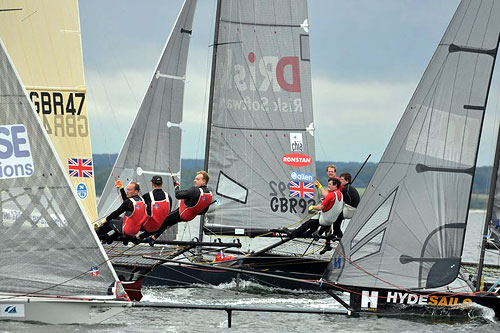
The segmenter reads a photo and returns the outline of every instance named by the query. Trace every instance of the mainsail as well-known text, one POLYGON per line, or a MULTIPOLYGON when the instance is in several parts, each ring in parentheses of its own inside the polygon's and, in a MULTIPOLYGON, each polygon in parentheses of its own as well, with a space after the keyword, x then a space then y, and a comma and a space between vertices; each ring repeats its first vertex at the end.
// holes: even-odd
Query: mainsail
POLYGON ((74 190, 82 202, 86 212, 92 221, 97 219, 96 204, 89 125, 87 107, 77 0, 0 0, 0 8, 7 10, 0 12, 0 33, 13 60, 38 114, 41 118, 45 129, 49 135, 61 161, 70 177, 74 190))
POLYGON ((143 193, 151 190, 151 176, 156 175, 163 175, 164 181, 163 189, 170 194, 174 192, 173 185, 170 179, 171 175, 180 176, 181 127, 186 66, 193 19, 197 0, 186 0, 169 37, 135 119, 132 125, 99 201, 98 206, 99 217, 108 214, 120 205, 121 201, 114 185, 115 180, 120 179, 125 183, 133 180, 141 183, 143 193))
POLYGON ((82 295, 108 295, 108 289, 118 279, 95 235, 79 201, 76 197, 71 185, 39 118, 33 109, 26 92, 8 56, 3 43, 0 39, 0 145, 2 146, 0 156, 0 204, 1 208, 0 225, 2 231, 0 235, 1 252, 0 263, 2 268, 0 276, 1 292, 28 294, 69 296, 82 295))
POLYGON ((284 227, 296 223, 307 214, 307 207, 314 202, 313 176, 315 172, 310 57, 306 0, 267 1, 263 0, 247 1, 218 1, 212 72, 212 80, 207 139, 206 167, 211 177, 209 184, 220 201, 220 205, 213 205, 206 216, 207 220, 205 226, 212 233, 229 232, 238 235, 246 234, 253 229, 284 227))
POLYGON ((491 0, 481 1, 462 0, 417 88, 384 154, 355 214, 334 254, 327 279, 340 284, 368 287, 395 288, 429 288, 443 286, 453 281, 458 274, 479 143, 490 83, 497 50, 500 30, 500 2, 491 0))

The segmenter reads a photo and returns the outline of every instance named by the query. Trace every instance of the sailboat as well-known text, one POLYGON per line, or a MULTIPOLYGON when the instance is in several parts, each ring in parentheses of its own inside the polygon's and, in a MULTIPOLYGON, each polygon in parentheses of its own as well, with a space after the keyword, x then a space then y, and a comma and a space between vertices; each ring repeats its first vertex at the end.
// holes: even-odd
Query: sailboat
MULTIPOLYGON (((97 221, 96 201, 91 147, 81 41, 78 0, 26 0, 20 1, 0 0, 0 35, 4 39, 7 50, 11 56, 37 113, 41 119, 61 162, 66 168, 75 192, 82 203, 86 213, 91 221, 97 221)), ((121 272, 120 277, 124 282, 124 286, 134 296, 136 276, 121 272)))
MULTIPOLYGON (((473 303, 492 308, 500 319, 500 302, 498 281, 487 291, 480 291, 483 261, 479 263, 475 280, 470 281, 461 274, 461 265, 472 187, 483 123, 500 37, 500 2, 491 0, 476 1, 462 0, 402 117, 379 163, 375 173, 340 243, 336 249, 324 277, 324 288, 350 292, 350 306, 353 310, 380 313, 452 313, 459 308, 466 311, 474 309, 473 303)), ((477 243, 482 243, 482 261, 489 228, 492 224, 493 202, 498 199, 497 176, 492 181, 484 235, 477 243)), ((498 175, 498 147, 493 174, 498 175)))
MULTIPOLYGON (((312 280, 320 278, 330 259, 319 255, 322 245, 311 240, 297 239, 291 240, 278 230, 284 227, 292 227, 309 218, 307 207, 313 204, 317 198, 313 185, 315 169, 315 154, 308 22, 306 1, 281 1, 277 3, 266 1, 234 1, 217 1, 215 34, 213 46, 212 69, 205 160, 205 168, 211 176, 209 184, 218 201, 200 221, 199 241, 230 237, 237 242, 246 242, 247 251, 226 251, 238 257, 222 264, 260 270, 270 270, 276 274, 312 280)), ((161 264, 146 277, 145 284, 182 285, 194 283, 217 284, 248 276, 211 269, 203 270, 190 266, 188 261, 186 265, 161 264)), ((213 245, 213 249, 207 249, 188 258, 192 260, 214 261, 222 246, 213 245)), ((308 286, 273 279, 266 281, 260 277, 259 283, 288 288, 307 288, 308 286)))
POLYGON ((33 107, 1 39, 0 40, 0 132, 2 148, 0 174, 1 202, 1 241, 2 255, 0 259, 2 270, 0 277, 0 319, 43 322, 55 324, 70 323, 98 323, 121 311, 131 303, 118 300, 128 298, 93 230, 81 203, 74 193, 73 188, 41 121, 33 107))
MULTIPOLYGON (((197 0, 185 0, 180 12, 164 47, 138 111, 114 165, 98 204, 98 212, 101 217, 106 216, 117 208, 122 202, 121 197, 115 186, 115 181, 120 180, 125 184, 131 181, 138 181, 141 185, 141 192, 146 193, 152 190, 151 185, 151 179, 153 175, 159 175, 163 177, 163 190, 168 193, 174 193, 171 177, 180 177, 181 159, 181 145, 183 109, 184 86, 186 82, 186 67, 190 40, 192 32, 192 24, 197 0)), ((115 267, 124 280, 137 282, 131 287, 137 291, 137 296, 131 295, 134 300, 143 297, 140 293, 143 277, 151 270, 156 261, 142 260, 138 263, 139 252, 151 255, 151 250, 149 246, 132 249, 115 244, 106 248, 115 267)), ((167 230, 167 240, 175 239, 177 235, 177 227, 167 230)), ((174 196, 171 208, 177 204, 174 196)))

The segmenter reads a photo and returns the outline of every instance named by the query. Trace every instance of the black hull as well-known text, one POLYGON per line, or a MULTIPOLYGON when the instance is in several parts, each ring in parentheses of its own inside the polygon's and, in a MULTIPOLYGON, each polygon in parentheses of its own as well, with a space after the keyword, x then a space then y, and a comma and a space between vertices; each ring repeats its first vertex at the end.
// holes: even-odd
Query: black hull
POLYGON ((485 310, 481 306, 486 307, 494 311, 496 319, 500 319, 500 297, 495 294, 461 294, 455 293, 411 291, 368 288, 359 289, 348 286, 339 286, 339 288, 333 287, 332 289, 340 290, 344 291, 349 289, 350 295, 350 305, 353 312, 362 313, 368 313, 391 316, 412 315, 420 315, 443 316, 449 317, 456 316, 482 316, 485 310))
POLYGON ((199 267, 190 265, 166 264, 159 265, 145 277, 144 285, 149 286, 159 286, 176 287, 187 286, 195 284, 202 284, 217 285, 225 283, 244 281, 252 281, 264 286, 295 290, 313 290, 320 291, 320 288, 310 284, 285 280, 279 278, 280 277, 289 277, 306 281, 316 281, 320 279, 329 261, 311 259, 307 258, 281 257, 271 256, 273 257, 245 258, 241 259, 231 264, 224 262, 218 264, 223 265, 244 270, 270 274, 278 276, 278 278, 269 276, 257 276, 250 274, 232 272, 206 267, 199 267))

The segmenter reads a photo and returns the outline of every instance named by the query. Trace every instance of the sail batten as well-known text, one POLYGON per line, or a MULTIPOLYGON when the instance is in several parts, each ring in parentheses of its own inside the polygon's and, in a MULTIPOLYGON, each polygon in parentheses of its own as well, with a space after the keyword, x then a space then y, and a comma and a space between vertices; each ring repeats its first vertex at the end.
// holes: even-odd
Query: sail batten
POLYGON ((376 171, 334 255, 331 267, 327 274, 329 280, 342 284, 366 287, 433 288, 451 283, 457 276, 462 251, 470 197, 486 103, 494 65, 500 32, 500 3, 491 0, 479 1, 464 0, 460 4, 433 56, 381 159, 376 171), (338 260, 344 262, 339 268, 338 260))

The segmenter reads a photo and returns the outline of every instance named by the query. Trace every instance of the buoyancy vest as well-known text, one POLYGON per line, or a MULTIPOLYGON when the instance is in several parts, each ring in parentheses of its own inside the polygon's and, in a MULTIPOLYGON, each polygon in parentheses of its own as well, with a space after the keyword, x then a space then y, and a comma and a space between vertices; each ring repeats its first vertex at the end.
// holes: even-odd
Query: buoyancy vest
POLYGON ((194 206, 190 207, 186 207, 184 200, 180 200, 179 209, 179 213, 182 221, 190 221, 195 218, 195 217, 209 206, 212 200, 212 194, 210 191, 205 193, 202 188, 199 188, 200 192, 200 195, 197 202, 194 206))
POLYGON ((165 194, 165 199, 160 201, 155 201, 153 191, 149 192, 151 200, 151 216, 147 216, 147 218, 143 225, 143 229, 148 232, 154 232, 158 230, 168 215, 170 211, 170 204, 168 194, 164 192, 165 194))
POLYGON ((321 212, 319 220, 319 224, 322 226, 329 226, 333 224, 335 222, 342 211, 343 207, 343 198, 342 194, 340 190, 336 190, 333 192, 335 197, 335 201, 333 205, 329 210, 321 212))
POLYGON ((131 215, 129 216, 124 215, 123 220, 123 225, 122 229, 123 231, 123 235, 128 236, 133 236, 137 234, 140 230, 142 225, 145 221, 147 217, 145 203, 141 200, 136 200, 132 198, 128 198, 130 199, 133 205, 133 210, 131 215))

